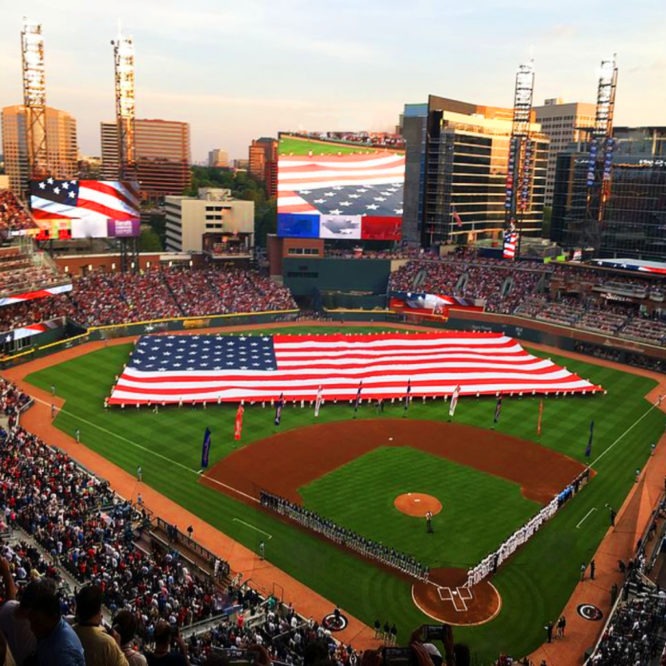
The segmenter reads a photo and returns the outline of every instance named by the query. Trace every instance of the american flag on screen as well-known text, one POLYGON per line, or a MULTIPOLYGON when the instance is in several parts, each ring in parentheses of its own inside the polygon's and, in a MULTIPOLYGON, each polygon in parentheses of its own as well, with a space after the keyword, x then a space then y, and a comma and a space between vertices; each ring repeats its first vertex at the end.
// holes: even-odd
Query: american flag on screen
POLYGON ((519 393, 594 392, 602 389, 547 360, 535 357, 526 352, 517 341, 501 334, 483 333, 443 333, 406 334, 230 336, 208 335, 180 336, 142 336, 138 342, 109 399, 110 404, 158 403, 277 400, 282 393, 285 400, 315 400, 320 387, 325 400, 354 400, 362 384, 364 399, 403 398, 408 382, 413 396, 443 396, 452 394, 458 385, 460 395, 519 393))
POLYGON ((505 232, 504 236, 503 253, 503 258, 508 259, 515 259, 517 242, 518 240, 518 233, 512 229, 505 232))
POLYGON ((31 207, 34 218, 38 220, 67 219, 85 219, 105 222, 109 220, 128 221, 140 219, 138 184, 124 181, 62 180, 49 178, 31 183, 31 207))
POLYGON ((381 151, 366 154, 330 155, 280 155, 278 166, 278 213, 317 213, 334 215, 365 215, 402 216, 405 161, 404 152, 381 151))

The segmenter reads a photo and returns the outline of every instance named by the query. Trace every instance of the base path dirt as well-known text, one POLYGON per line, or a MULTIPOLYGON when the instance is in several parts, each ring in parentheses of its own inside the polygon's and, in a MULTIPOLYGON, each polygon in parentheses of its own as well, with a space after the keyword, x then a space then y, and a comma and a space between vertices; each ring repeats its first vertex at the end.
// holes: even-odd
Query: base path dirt
POLYGON ((468 573, 464 569, 440 568, 431 571, 428 580, 416 582, 412 588, 412 597, 415 604, 420 610, 438 622, 461 626, 479 625, 492 620, 501 610, 501 596, 488 579, 468 589, 465 585, 468 573))
POLYGON ((442 509, 442 504, 437 498, 427 494, 412 492, 398 495, 394 500, 394 505, 397 510, 405 514, 410 516, 423 518, 429 511, 433 516, 440 513, 442 509))
MULTIPOLYGON (((539 664, 545 658, 550 666, 569 666, 580 662, 585 650, 595 643, 604 623, 583 620, 574 612, 578 604, 593 601, 606 615, 610 607, 610 586, 615 582, 621 583, 616 564, 618 559, 629 560, 637 537, 645 528, 649 516, 635 507, 648 492, 649 499, 663 487, 663 471, 666 467, 666 437, 662 437, 643 474, 643 483, 638 483, 618 514, 615 530, 609 529, 595 556, 597 576, 595 581, 586 581, 578 585, 563 611, 568 621, 566 638, 545 644, 531 655, 532 662, 539 664)), ((229 561, 234 571, 239 571, 262 591, 271 590, 274 582, 284 587, 284 601, 293 602, 295 608, 304 615, 319 618, 330 612, 335 605, 265 561, 260 561, 255 554, 144 484, 140 484, 140 491, 148 508, 156 514, 179 524, 193 524, 196 538, 203 546, 229 561)), ((130 498, 135 497, 139 487, 135 478, 87 448, 53 426, 50 417, 50 405, 62 406, 62 400, 27 384, 24 379, 28 374, 91 352, 104 346, 133 342, 137 337, 128 337, 104 342, 88 343, 6 370, 1 373, 39 401, 27 412, 22 421, 23 425, 49 443, 58 446, 89 469, 107 480, 120 495, 130 498)), ((548 353, 571 357, 588 363, 630 372, 655 379, 658 384, 646 397, 653 402, 666 393, 666 377, 661 374, 547 346, 525 341, 526 346, 548 353)), ((350 623, 346 630, 336 634, 336 638, 360 648, 378 646, 373 630, 345 611, 350 623)), ((359 327, 385 330, 389 325, 384 322, 351 322, 344 324, 349 328, 359 327)), ((214 329, 214 332, 265 330, 266 324, 257 326, 242 326, 214 329)), ((428 331, 433 329, 418 326, 393 324, 389 327, 428 331)), ((299 321, 302 326, 322 326, 322 321, 299 321)), ((290 327, 292 323, 271 324, 271 328, 290 327)), ((666 400, 659 407, 666 412, 666 400)))
POLYGON ((302 504, 298 489, 312 481, 380 447, 408 446, 505 479, 518 484, 526 498, 544 504, 576 478, 585 468, 581 463, 542 446, 497 432, 460 424, 436 421, 398 419, 352 420, 321 424, 282 433, 236 450, 202 475, 202 482, 218 488, 231 487, 258 499, 261 489, 302 504))
MULTIPOLYGON (((201 478, 202 482, 220 491, 231 492, 233 496, 257 498, 263 490, 302 504, 299 489, 311 482, 379 447, 409 446, 517 483, 526 498, 545 504, 584 471, 585 467, 576 461, 544 447, 497 432, 454 423, 397 418, 376 420, 351 420, 320 424, 278 434, 237 450, 206 472, 201 478)), ((430 617, 460 625, 466 624, 475 625, 493 618, 500 608, 499 596, 492 585, 484 583, 470 589, 462 587, 467 575, 455 569, 442 569, 437 572, 438 581, 414 586, 413 597, 417 606, 430 617)), ((424 516, 428 509, 420 505, 435 498, 425 495, 401 495, 402 504, 415 515, 424 516)))

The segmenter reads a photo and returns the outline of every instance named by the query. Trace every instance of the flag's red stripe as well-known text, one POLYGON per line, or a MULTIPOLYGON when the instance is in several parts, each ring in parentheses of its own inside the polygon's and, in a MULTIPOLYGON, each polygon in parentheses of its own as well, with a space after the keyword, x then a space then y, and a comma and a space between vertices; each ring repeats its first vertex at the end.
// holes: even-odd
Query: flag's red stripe
POLYGON ((54 213, 38 208, 31 210, 33 218, 37 220, 50 220, 57 219, 70 220, 75 216, 69 215, 63 215, 58 213, 54 213))
MULTIPOLYGON (((314 367, 306 366, 285 368, 275 371, 262 371, 249 368, 247 372, 238 370, 226 372, 212 370, 208 373, 199 375, 184 371, 168 371, 169 381, 190 384, 211 382, 242 383, 249 380, 260 381, 267 379, 276 379, 305 381, 326 378, 338 375, 344 375, 345 371, 356 370, 354 374, 349 376, 349 380, 359 380, 388 374, 402 376, 407 379, 413 374, 432 374, 449 375, 474 373, 479 374, 486 373, 501 374, 502 370, 516 375, 521 371, 517 368, 512 368, 507 364, 500 368, 483 367, 448 366, 443 364, 439 370, 435 367, 417 368, 404 364, 399 368, 385 361, 380 368, 375 369, 368 367, 364 372, 360 366, 337 366, 329 364, 318 364, 314 367), (248 372, 256 372, 255 376, 248 375, 248 372)), ((136 375, 124 372, 123 377, 129 381, 158 384, 163 382, 164 372, 151 371, 154 375, 136 375)), ((542 375, 553 374, 558 368, 547 367, 522 370, 522 374, 540 380, 542 375)))
POLYGON ((138 197, 134 200, 128 199, 121 190, 103 181, 84 180, 79 182, 80 189, 79 192, 81 195, 81 188, 84 188, 102 193, 103 194, 111 196, 123 203, 129 208, 138 209, 138 197))
MULTIPOLYGON (((260 386, 243 386, 243 382, 226 382, 221 386, 195 386, 190 388, 163 386, 164 382, 148 387, 132 386, 125 384, 125 380, 136 381, 122 375, 115 389, 133 393, 152 393, 170 395, 184 395, 202 393, 218 394, 224 389, 243 389, 264 394, 269 397, 283 391, 314 397, 316 390, 325 376, 317 377, 305 380, 300 377, 271 382, 261 382, 260 386), (288 386, 287 381, 297 383, 295 387, 288 386), (309 391, 303 384, 309 383, 309 391)), ((484 380, 480 378, 460 381, 461 394, 465 394, 465 387, 485 386, 491 393, 507 391, 529 382, 530 388, 519 389, 528 392, 539 387, 558 389, 558 386, 574 383, 580 378, 570 377, 566 379, 532 380, 526 377, 518 379, 500 379, 484 380)), ((367 383, 369 378, 365 377, 362 395, 374 395, 392 388, 397 394, 405 394, 406 381, 383 381, 367 383)), ((353 390, 354 397, 358 390, 359 379, 350 378, 346 381, 326 385, 323 393, 344 390, 353 390)), ((412 390, 439 387, 443 390, 453 385, 454 380, 434 380, 428 381, 412 380, 412 390)), ((580 391, 593 389, 584 387, 563 389, 580 391)), ((201 382, 206 385, 213 382, 201 382)))
POLYGON ((137 213, 129 213, 119 208, 111 208, 91 200, 86 200, 79 198, 78 200, 77 209, 83 209, 90 210, 106 217, 116 220, 124 221, 137 220, 137 213))

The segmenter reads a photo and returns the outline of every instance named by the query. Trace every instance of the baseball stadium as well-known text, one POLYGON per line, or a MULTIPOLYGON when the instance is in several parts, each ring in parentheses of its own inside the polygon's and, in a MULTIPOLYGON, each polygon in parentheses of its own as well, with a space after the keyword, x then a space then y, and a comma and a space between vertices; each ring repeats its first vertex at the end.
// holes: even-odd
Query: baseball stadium
MULTIPOLYGON (((443 157, 430 145, 419 155, 426 117, 431 134, 450 132, 451 150, 476 131, 480 107, 433 96, 405 115, 404 135, 382 132, 297 132, 263 143, 278 154, 261 177, 205 173, 190 193, 148 191, 141 161, 133 163, 129 119, 118 116, 118 180, 61 180, 31 166, 29 206, 10 188, 0 190, 0 323, 2 327, 0 455, 3 599, 23 605, 33 627, 44 611, 32 598, 49 599, 49 622, 71 617, 108 628, 128 658, 179 653, 175 663, 373 666, 640 664, 660 663, 665 643, 666 526, 664 414, 666 325, 662 316, 665 264, 605 252, 600 234, 611 187, 612 141, 598 135, 586 160, 572 163, 570 200, 587 202, 558 240, 542 238, 547 140, 530 120, 530 109, 494 110, 493 133, 502 134, 502 179, 465 167, 466 149, 450 158, 459 179, 439 192, 447 174, 443 157), (161 224, 164 251, 139 252, 139 237, 161 224), (99 611, 83 618, 85 591, 94 588, 99 611)), ((132 43, 114 42, 116 65, 133 72, 132 43)), ((8 649, 27 664, 34 647, 6 637, 8 649)), ((118 110, 134 94, 125 75, 117 79, 118 110)))
MULTIPOLYGON (((276 661, 298 664, 305 646, 291 634, 323 631, 348 658, 358 650, 407 645, 414 630, 423 625, 451 625, 456 649, 469 651, 469 663, 490 664, 509 655, 555 664, 579 663, 592 650, 619 605, 646 599, 660 577, 664 459, 662 347, 638 319, 625 323, 626 335, 608 335, 601 311, 577 313, 563 286, 606 281, 605 288, 642 281, 643 289, 659 291, 661 282, 608 269, 534 263, 517 268, 499 260, 451 256, 436 258, 397 250, 382 257, 321 258, 321 289, 333 298, 364 301, 346 286, 369 292, 383 270, 386 308, 310 308, 301 298, 310 286, 280 286, 250 269, 161 267, 138 274, 93 272, 73 280, 71 291, 37 300, 39 308, 60 308, 65 326, 45 330, 46 342, 3 356, 6 475, 19 457, 32 461, 35 445, 52 448, 54 470, 34 462, 48 484, 72 461, 104 488, 94 509, 109 520, 114 503, 131 506, 132 539, 121 547, 156 558, 176 551, 208 595, 178 606, 179 584, 168 595, 172 618, 187 632, 193 663, 214 645, 225 646, 230 625, 263 635, 276 661), (137 361, 148 354, 158 366, 175 349, 202 359, 201 344, 243 355, 242 345, 269 345, 278 363, 256 382, 227 378, 198 381, 207 371, 188 361, 177 373, 171 365, 144 372, 137 361), (410 307, 406 296, 417 274, 421 292, 443 294, 463 276, 473 277, 475 306, 410 307), (289 345, 306 350, 306 360, 281 375, 289 345), (298 619, 287 625, 266 618, 269 607, 298 619), (566 639, 547 639, 563 615, 567 620, 566 639), (375 345, 390 349, 378 358, 363 355, 375 345), (342 371, 327 355, 346 359, 342 371), (499 289, 510 276, 512 290, 499 289)), ((93 535, 86 568, 75 562, 64 538, 58 546, 19 509, 7 519, 9 531, 28 534, 74 583, 116 577, 93 535)), ((7 265, 19 258, 19 249, 5 249, 7 265)), ((26 305, 21 302, 3 307, 8 316, 26 305)), ((140 594, 122 604, 142 603, 140 594)), ((67 492, 59 500, 68 513, 67 492)))

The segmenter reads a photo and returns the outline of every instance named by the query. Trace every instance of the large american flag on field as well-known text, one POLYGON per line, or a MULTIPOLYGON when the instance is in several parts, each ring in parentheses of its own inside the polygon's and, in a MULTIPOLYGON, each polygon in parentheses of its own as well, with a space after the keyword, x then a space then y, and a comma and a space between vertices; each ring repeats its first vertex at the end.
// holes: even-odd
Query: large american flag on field
POLYGON ((278 162, 278 213, 320 213, 326 215, 355 215, 402 216, 405 161, 405 153, 393 151, 377 151, 368 153, 337 155, 280 155, 278 162))
POLYGON ((362 381, 363 399, 404 397, 405 386, 411 385, 411 397, 423 396, 442 397, 449 395, 459 386, 461 395, 508 393, 533 393, 594 392, 602 389, 555 364, 527 353, 516 340, 501 334, 441 332, 343 335, 196 335, 141 336, 114 389, 108 403, 117 404, 276 400, 282 393, 285 400, 315 400, 320 386, 325 400, 354 400, 362 381))
POLYGON ((137 183, 122 181, 72 180, 58 180, 51 177, 43 180, 31 182, 31 207, 33 216, 36 220, 71 219, 85 219, 91 222, 101 222, 106 224, 107 220, 124 221, 136 220, 140 218, 139 205, 139 189, 137 183))

